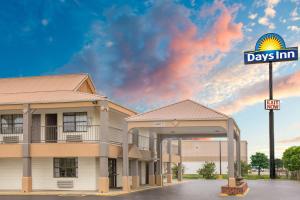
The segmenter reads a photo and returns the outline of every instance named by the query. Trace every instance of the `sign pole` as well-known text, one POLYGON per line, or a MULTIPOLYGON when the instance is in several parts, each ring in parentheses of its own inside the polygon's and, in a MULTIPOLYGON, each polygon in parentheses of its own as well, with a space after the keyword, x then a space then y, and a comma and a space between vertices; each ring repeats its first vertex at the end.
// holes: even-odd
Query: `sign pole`
MULTIPOLYGON (((274 147, 274 113, 273 109, 270 109, 269 114, 269 140, 270 146, 269 144, 270 150, 269 148, 270 154, 270 177, 271 179, 275 179, 276 178, 275 165, 274 147)), ((269 62, 269 99, 272 100, 273 100, 273 81, 272 70, 273 72, 272 62, 269 62)))

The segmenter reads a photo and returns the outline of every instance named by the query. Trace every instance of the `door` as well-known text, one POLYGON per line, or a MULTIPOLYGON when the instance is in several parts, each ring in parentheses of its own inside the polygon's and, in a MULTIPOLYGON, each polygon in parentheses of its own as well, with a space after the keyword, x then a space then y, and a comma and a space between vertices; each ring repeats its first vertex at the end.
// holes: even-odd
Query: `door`
POLYGON ((149 184, 149 164, 147 161, 146 166, 146 172, 145 183, 148 184, 149 184))
POLYGON ((109 177, 109 187, 112 188, 116 188, 117 186, 117 160, 115 159, 108 159, 108 163, 109 177))
POLYGON ((35 142, 40 142, 41 140, 41 115, 39 114, 33 114, 32 117, 32 141, 35 142))
POLYGON ((45 136, 46 142, 55 142, 53 143, 57 142, 57 114, 46 114, 46 120, 45 118, 46 123, 45 132, 46 135, 45 136))

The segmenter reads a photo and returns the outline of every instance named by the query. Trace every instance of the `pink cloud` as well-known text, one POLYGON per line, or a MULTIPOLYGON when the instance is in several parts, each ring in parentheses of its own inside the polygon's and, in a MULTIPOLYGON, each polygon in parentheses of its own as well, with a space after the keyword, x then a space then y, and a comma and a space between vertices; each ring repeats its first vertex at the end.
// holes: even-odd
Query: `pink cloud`
MULTIPOLYGON (((218 107, 217 109, 225 113, 231 114, 239 111, 248 106, 253 105, 257 103, 262 102, 266 99, 268 99, 268 83, 269 82, 265 81, 256 84, 249 88, 244 89, 244 90, 235 100, 224 105, 218 107)), ((296 96, 300 96, 300 71, 296 72, 296 73, 274 80, 275 85, 274 88, 274 98, 280 99, 290 97, 296 96)))
MULTIPOLYGON (((216 1, 213 5, 209 7, 210 15, 216 14, 216 11, 220 11, 220 15, 215 20, 210 28, 205 33, 202 37, 198 36, 200 30, 197 25, 192 22, 188 15, 182 16, 175 16, 181 19, 183 28, 179 28, 172 24, 176 22, 171 19, 164 20, 160 19, 165 28, 169 29, 170 42, 167 48, 168 54, 167 59, 156 68, 156 70, 141 74, 128 82, 124 82, 122 86, 115 91, 114 95, 119 98, 126 96, 130 102, 136 102, 142 98, 146 101, 151 101, 158 98, 163 101, 167 101, 171 99, 176 99, 191 98, 202 90, 202 85, 199 84, 199 80, 210 72, 213 67, 219 63, 222 57, 222 53, 229 52, 235 42, 243 38, 242 28, 243 24, 234 22, 234 15, 236 11, 236 7, 226 7, 222 1, 216 1)), ((134 68, 129 68, 126 73, 133 73, 134 68)), ((142 66, 146 71, 147 64, 142 66)), ((125 54, 131 56, 129 52, 125 54)), ((131 50, 125 49, 126 52, 131 50)), ((159 11, 164 12, 164 10, 159 11)))

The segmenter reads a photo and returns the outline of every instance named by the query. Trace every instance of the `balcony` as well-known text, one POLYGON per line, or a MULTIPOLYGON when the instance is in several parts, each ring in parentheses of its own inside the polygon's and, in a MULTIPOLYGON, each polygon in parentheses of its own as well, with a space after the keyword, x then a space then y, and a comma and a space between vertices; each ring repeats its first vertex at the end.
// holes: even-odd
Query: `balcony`
POLYGON ((2 126, 1 130, 0 139, 0 143, 3 144, 21 143, 23 142, 23 127, 6 127, 2 126))
POLYGON ((35 128, 32 128, 32 143, 86 143, 95 143, 99 141, 100 141, 100 126, 98 125, 83 125, 85 126, 80 125, 75 127, 57 126, 43 126, 35 128))

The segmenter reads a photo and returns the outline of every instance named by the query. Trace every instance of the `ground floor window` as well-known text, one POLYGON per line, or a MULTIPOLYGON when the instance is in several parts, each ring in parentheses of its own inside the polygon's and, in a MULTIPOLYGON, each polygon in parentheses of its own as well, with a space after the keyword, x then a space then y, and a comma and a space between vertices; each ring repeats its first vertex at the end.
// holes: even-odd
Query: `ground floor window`
POLYGON ((78 175, 78 158, 54 158, 54 176, 55 178, 64 177, 77 177, 78 175))

